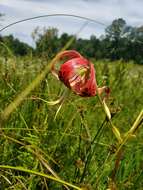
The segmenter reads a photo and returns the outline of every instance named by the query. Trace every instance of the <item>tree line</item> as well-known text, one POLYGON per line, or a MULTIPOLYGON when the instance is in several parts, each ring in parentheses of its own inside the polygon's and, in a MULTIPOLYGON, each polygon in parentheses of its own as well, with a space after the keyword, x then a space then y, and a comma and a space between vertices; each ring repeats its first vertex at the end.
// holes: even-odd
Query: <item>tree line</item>
POLYGON ((50 58, 54 56, 57 52, 61 50, 68 41, 72 38, 74 42, 70 45, 69 49, 74 49, 78 51, 87 58, 106 59, 113 61, 116 60, 122 60, 127 61, 132 60, 139 64, 143 64, 143 26, 137 27, 129 26, 124 19, 120 18, 114 20, 105 30, 105 34, 98 38, 94 35, 91 35, 89 39, 76 38, 78 37, 64 33, 59 36, 57 28, 44 28, 41 30, 38 26, 32 33, 32 37, 35 42, 35 48, 32 47, 25 43, 18 41, 20 40, 15 38, 11 35, 7 36, 0 36, 0 40, 1 44, 0 49, 0 54, 7 56, 7 51, 4 46, 8 47, 13 54, 17 56, 23 56, 27 55, 32 52, 36 56, 44 56, 50 58))

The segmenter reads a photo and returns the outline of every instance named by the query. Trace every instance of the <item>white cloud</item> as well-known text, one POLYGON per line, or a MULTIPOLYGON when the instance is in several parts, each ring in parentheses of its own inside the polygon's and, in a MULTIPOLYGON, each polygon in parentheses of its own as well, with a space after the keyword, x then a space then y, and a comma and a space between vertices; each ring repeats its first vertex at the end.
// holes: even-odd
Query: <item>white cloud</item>
MULTIPOLYGON (((142 10, 143 4, 143 0, 83 0, 72 0, 74 1, 66 0, 1 0, 0 6, 0 10, 6 14, 5 18, 3 22, 1 21, 2 24, 5 25, 18 20, 30 17, 48 14, 62 13, 67 14, 73 14, 91 18, 104 23, 108 25, 116 18, 122 17, 126 20, 128 24, 136 26, 142 25, 143 12, 142 10)), ((37 25, 42 26, 48 26, 52 25, 59 28, 61 32, 68 32, 73 34, 80 28, 83 23, 83 20, 72 18, 66 17, 68 18, 59 17, 61 18, 55 17, 49 18, 43 18, 35 20, 30 21, 16 25, 8 29, 4 33, 13 33, 17 36, 26 41, 26 38, 29 43, 30 35, 32 31, 37 25)), ((92 33, 99 34, 103 33, 104 27, 97 24, 89 23, 84 29, 81 33, 81 37, 89 37, 92 33)))

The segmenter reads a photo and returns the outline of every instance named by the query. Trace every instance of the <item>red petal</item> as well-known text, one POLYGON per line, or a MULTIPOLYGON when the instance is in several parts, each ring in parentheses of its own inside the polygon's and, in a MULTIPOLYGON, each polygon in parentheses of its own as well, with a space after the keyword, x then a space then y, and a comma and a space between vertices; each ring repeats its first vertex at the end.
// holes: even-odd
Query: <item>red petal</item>
POLYGON ((52 74, 58 78, 58 72, 55 68, 55 64, 56 64, 58 60, 66 58, 70 59, 77 58, 82 58, 82 57, 77 51, 73 50, 69 50, 61 52, 58 54, 57 55, 53 61, 52 65, 51 66, 51 70, 52 74))
POLYGON ((63 82, 64 82, 65 85, 70 88, 70 79, 74 77, 76 74, 77 76, 77 69, 81 67, 85 67, 89 66, 89 62, 85 59, 82 57, 80 58, 74 58, 68 61, 61 65, 59 73, 59 79, 63 82))
POLYGON ((89 78, 86 82, 86 83, 81 90, 81 94, 80 95, 84 97, 86 97, 95 96, 97 92, 97 86, 96 82, 95 73, 94 65, 92 64, 91 63, 90 74, 89 78))
POLYGON ((81 58, 82 57, 77 51, 73 50, 66 50, 68 51, 63 51, 60 58, 61 59, 65 58, 65 57, 69 59, 77 58, 81 58))

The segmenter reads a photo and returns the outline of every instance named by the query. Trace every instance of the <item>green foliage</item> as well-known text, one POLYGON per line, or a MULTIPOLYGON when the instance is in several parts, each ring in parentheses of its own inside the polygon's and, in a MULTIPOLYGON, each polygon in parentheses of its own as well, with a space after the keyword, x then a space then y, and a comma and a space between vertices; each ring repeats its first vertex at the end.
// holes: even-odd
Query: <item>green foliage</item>
MULTIPOLYGON (((106 43, 104 45, 104 40, 103 42, 103 46, 108 49, 108 54, 106 55, 108 59, 115 60, 122 59, 126 61, 133 60, 138 63, 142 64, 142 59, 143 51, 142 46, 143 48, 143 32, 142 27, 132 27, 127 25, 125 21, 121 18, 114 20, 111 25, 107 27, 105 31, 106 33, 106 38, 104 39, 106 43)), ((104 53, 103 56, 104 58, 104 53)))
POLYGON ((7 52, 8 48, 11 52, 13 54, 17 56, 22 56, 26 55, 33 50, 32 49, 32 48, 25 43, 21 42, 17 39, 16 39, 11 35, 8 36, 0 37, 0 55, 5 56, 3 55, 7 56, 8 54, 8 50, 7 52))
POLYGON ((124 33, 124 31, 126 24, 125 20, 124 20, 121 18, 114 20, 111 25, 107 27, 105 31, 106 31, 106 35, 112 40, 119 40, 122 36, 124 33))
POLYGON ((50 58, 58 52, 59 48, 59 46, 58 31, 56 28, 50 28, 48 29, 44 28, 42 34, 39 30, 41 29, 36 29, 34 33, 32 34, 36 36, 36 50, 37 54, 41 54, 41 53, 45 54, 48 58, 50 58))
MULTIPOLYGON (((1 123, 0 140, 0 165, 18 166, 17 170, 0 168, 0 187, 7 190, 12 189, 18 190, 27 189, 52 189, 56 190, 68 188, 49 179, 42 177, 43 173, 51 175, 57 179, 62 179, 85 189, 106 189, 111 187, 110 179, 114 179, 112 185, 115 183, 119 190, 134 189, 142 190, 143 184, 142 180, 143 176, 142 168, 143 158, 142 144, 143 132, 141 127, 136 133, 136 138, 132 137, 123 147, 123 151, 121 161, 118 169, 115 178, 112 177, 114 168, 115 160, 114 154, 116 150, 117 142, 112 132, 110 124, 97 98, 98 97, 86 98, 82 98, 71 93, 62 106, 56 118, 55 115, 60 105, 50 106, 45 101, 57 100, 60 97, 65 87, 50 74, 48 74, 38 87, 35 88, 25 99, 22 105, 15 110, 6 123, 1 123), (40 172, 41 175, 35 175, 36 171, 40 172), (21 165, 24 169, 18 167, 21 165)), ((106 102, 111 112, 113 124, 118 127, 123 137, 133 124, 142 107, 143 82, 142 78, 143 74, 143 69, 141 65, 119 61, 114 62, 104 61, 93 61, 95 65, 98 85, 108 84, 111 89, 111 98, 106 102)), ((23 91, 47 64, 47 60, 36 58, 32 56, 21 57, 13 57, 6 59, 0 56, 0 109, 1 113, 8 104, 10 104, 19 92, 23 91)))

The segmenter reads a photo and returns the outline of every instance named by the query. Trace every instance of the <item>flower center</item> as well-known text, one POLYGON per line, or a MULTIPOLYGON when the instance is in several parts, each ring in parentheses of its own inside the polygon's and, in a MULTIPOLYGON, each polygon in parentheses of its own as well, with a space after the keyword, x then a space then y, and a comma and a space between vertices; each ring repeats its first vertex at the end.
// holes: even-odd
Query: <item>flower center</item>
POLYGON ((86 82, 89 71, 89 67, 83 67, 79 66, 81 67, 78 66, 75 70, 75 74, 69 79, 69 83, 71 87, 75 86, 75 85, 80 83, 80 85, 86 84, 84 83, 86 82))

